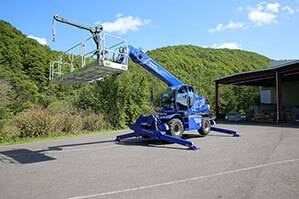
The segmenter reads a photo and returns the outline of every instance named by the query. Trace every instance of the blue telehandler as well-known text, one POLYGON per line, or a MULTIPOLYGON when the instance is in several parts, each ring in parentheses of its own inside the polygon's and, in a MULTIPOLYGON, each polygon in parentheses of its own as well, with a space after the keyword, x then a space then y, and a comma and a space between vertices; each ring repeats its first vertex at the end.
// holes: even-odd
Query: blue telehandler
MULTIPOLYGON (((148 138, 161 140, 186 146, 193 151, 199 149, 190 141, 182 138, 185 131, 197 131, 200 135, 204 136, 208 135, 210 131, 214 131, 229 134, 235 137, 240 136, 236 131, 216 127, 215 117, 209 112, 210 108, 208 104, 206 104, 206 98, 197 94, 192 86, 182 82, 167 70, 152 59, 142 50, 129 45, 125 45, 119 47, 114 50, 111 60, 115 66, 127 64, 127 59, 129 58, 168 85, 168 86, 161 95, 161 107, 156 114, 145 114, 138 116, 135 123, 129 126, 134 132, 117 136, 115 141, 119 142, 134 137, 148 138)), ((56 15, 52 18, 59 22, 71 25, 83 29, 87 30, 92 33, 92 38, 96 45, 96 50, 93 52, 96 56, 97 66, 98 64, 97 70, 103 70, 106 66, 101 58, 105 54, 107 54, 109 49, 103 46, 103 37, 100 35, 103 30, 102 26, 91 27, 75 23, 56 15)), ((115 70, 117 67, 112 70, 111 68, 106 70, 105 75, 111 74, 114 70, 114 73, 120 73, 120 71, 115 70)), ((76 81, 82 80, 82 78, 76 78, 73 73, 71 76, 76 81)), ((112 66, 110 62, 108 66, 112 66)))

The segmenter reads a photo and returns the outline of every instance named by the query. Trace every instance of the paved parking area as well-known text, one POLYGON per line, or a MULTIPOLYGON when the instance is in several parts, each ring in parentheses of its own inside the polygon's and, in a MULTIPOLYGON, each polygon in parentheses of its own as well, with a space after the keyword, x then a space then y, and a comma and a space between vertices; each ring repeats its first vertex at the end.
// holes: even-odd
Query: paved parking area
POLYGON ((299 128, 278 127, 257 125, 243 125, 223 124, 218 126, 236 130, 241 134, 239 138, 213 132, 207 137, 196 137, 197 133, 193 132, 193 136, 187 136, 201 149, 197 151, 190 151, 179 145, 158 143, 149 141, 136 140, 120 144, 113 143, 115 136, 125 132, 111 133, 102 133, 60 140, 5 146, 0 148, 0 198, 7 199, 23 198, 21 199, 34 198, 40 199, 47 198, 55 199, 120 198, 141 199, 158 198, 164 199, 175 198, 179 199, 186 198, 211 198, 215 199, 224 198, 230 198, 299 199, 299 128))

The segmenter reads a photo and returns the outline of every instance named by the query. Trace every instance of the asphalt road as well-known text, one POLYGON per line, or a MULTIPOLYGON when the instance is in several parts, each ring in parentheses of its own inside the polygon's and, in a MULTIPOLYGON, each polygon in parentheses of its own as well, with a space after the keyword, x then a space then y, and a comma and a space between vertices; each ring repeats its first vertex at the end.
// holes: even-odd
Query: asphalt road
POLYGON ((289 199, 299 199, 299 128, 293 128, 247 125, 218 125, 236 130, 242 135, 238 138, 212 132, 208 137, 197 137, 195 131, 189 138, 201 149, 197 151, 187 151, 184 147, 174 144, 166 144, 149 141, 136 140, 117 145, 113 140, 118 133, 103 133, 59 140, 15 145, 0 147, 0 199, 16 198, 57 199, 117 198, 142 199, 157 198, 166 199, 175 198, 179 199, 186 198, 230 199, 234 198, 289 199))

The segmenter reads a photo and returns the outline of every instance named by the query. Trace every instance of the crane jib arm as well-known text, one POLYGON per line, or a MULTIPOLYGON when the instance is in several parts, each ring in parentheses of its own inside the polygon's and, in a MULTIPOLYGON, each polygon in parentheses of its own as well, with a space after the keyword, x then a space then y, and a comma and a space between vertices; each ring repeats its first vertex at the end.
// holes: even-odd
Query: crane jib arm
POLYGON ((160 65, 149 57, 148 55, 141 50, 129 45, 128 48, 129 51, 128 54, 132 61, 143 66, 145 69, 164 82, 169 86, 177 86, 182 85, 184 84, 173 75, 160 65))

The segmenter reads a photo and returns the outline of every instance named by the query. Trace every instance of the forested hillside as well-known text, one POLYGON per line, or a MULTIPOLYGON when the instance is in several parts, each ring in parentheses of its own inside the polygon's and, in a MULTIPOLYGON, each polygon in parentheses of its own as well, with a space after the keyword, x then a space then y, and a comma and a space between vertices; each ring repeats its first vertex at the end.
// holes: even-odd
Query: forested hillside
MULTIPOLYGON (((7 124, 16 128, 10 128, 10 133, 25 136, 26 124, 22 123, 22 117, 34 117, 39 114, 50 115, 51 121, 57 119, 68 109, 69 117, 76 117, 82 124, 79 129, 88 129, 88 122, 95 123, 100 118, 102 124, 94 127, 117 128, 122 128, 133 121, 138 114, 152 111, 153 104, 159 106, 159 95, 166 86, 155 77, 151 75, 141 67, 131 62, 129 64, 129 70, 118 76, 111 76, 92 84, 86 84, 71 86, 54 85, 48 81, 49 69, 49 61, 59 54, 46 46, 42 46, 36 41, 27 37, 8 23, 0 20, 0 132, 7 124)), ((207 102, 213 106, 214 102, 214 79, 237 72, 266 67, 269 59, 255 53, 239 50, 201 48, 197 46, 187 45, 179 45, 160 48, 149 51, 148 54, 185 83, 193 85, 198 93, 207 97, 207 102)), ((226 86, 221 89, 221 112, 239 109, 245 111, 248 104, 256 100, 257 89, 244 87, 241 93, 237 87, 226 86)), ((49 129, 49 131, 73 131, 67 127, 63 129, 49 129)), ((43 132, 36 133, 31 129, 31 136, 43 135, 43 132)))
POLYGON ((58 54, 48 48, 48 47, 40 45, 37 41, 28 38, 23 34, 8 23, 0 20, 0 74, 1 88, 4 87, 7 89, 1 91, 1 97, 5 98, 6 103, 4 109, 4 104, 0 104, 0 119, 5 116, 2 114, 16 113, 30 107, 36 103, 44 105, 48 104, 52 93, 50 94, 48 78, 48 64, 50 60, 58 54))

